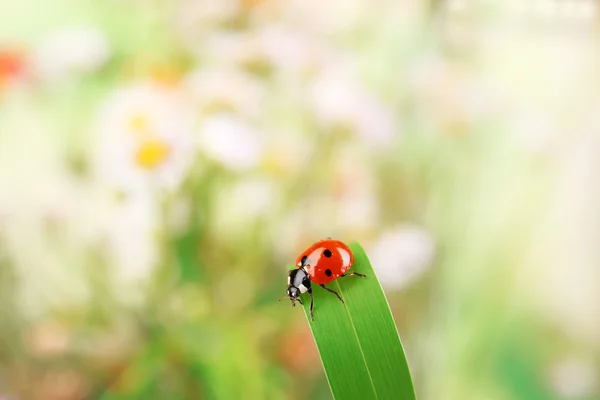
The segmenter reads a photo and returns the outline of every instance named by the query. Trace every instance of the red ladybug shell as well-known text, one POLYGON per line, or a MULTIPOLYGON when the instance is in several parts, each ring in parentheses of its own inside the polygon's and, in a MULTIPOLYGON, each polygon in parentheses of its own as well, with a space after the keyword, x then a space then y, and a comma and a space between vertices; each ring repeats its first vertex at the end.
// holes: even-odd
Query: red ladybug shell
POLYGON ((298 256, 296 263, 296 267, 302 267, 304 260, 305 269, 310 277, 311 281, 317 284, 326 284, 336 279, 350 269, 354 261, 354 257, 352 251, 347 245, 340 241, 328 239, 315 243, 298 256))

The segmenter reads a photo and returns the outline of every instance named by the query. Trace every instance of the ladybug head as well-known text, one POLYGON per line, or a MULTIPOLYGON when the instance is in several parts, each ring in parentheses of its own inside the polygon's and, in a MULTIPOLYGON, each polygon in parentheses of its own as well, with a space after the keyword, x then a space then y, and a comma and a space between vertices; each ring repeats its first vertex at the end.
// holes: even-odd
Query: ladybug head
POLYGON ((296 287, 289 285, 286 292, 288 298, 289 298, 293 301, 297 299, 300 295, 301 293, 299 288, 296 287))
POLYGON ((295 306, 295 301, 299 301, 302 305, 300 298, 300 294, 311 290, 310 279, 306 272, 302 268, 290 270, 288 278, 288 285, 285 297, 289 298, 292 302, 292 305, 295 306))

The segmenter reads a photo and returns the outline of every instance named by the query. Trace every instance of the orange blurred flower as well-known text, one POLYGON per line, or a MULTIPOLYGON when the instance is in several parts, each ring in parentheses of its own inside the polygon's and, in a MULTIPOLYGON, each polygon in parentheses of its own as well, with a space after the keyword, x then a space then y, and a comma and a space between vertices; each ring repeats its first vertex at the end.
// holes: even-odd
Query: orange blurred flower
POLYGON ((0 90, 7 84, 11 81, 15 79, 23 73, 25 68, 25 64, 23 56, 19 52, 12 50, 0 50, 0 90))

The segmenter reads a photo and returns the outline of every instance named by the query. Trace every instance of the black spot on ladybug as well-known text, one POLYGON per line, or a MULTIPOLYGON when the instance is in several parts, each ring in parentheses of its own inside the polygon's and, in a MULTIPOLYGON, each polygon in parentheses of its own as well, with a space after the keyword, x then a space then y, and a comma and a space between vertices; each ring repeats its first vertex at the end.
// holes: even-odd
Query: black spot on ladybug
POLYGON ((303 256, 301 260, 301 264, 304 265, 306 261, 307 257, 306 255, 304 256, 303 256))
POLYGON ((332 256, 332 252, 328 249, 326 249, 323 251, 323 255, 328 258, 330 258, 332 256))
POLYGON ((330 269, 326 269, 325 272, 325 274, 329 277, 333 276, 332 275, 332 271, 330 269))

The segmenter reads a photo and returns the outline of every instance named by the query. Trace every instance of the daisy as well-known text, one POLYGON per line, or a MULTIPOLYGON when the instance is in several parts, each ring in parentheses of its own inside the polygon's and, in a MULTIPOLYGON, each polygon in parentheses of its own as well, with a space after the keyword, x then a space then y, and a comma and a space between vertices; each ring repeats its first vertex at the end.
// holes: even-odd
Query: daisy
POLYGON ((151 81, 136 82, 117 89, 107 99, 100 110, 96 129, 95 158, 96 169, 102 180, 124 191, 146 187, 151 184, 168 189, 174 189, 182 182, 193 160, 195 150, 193 135, 193 117, 190 106, 177 87, 167 86, 151 81))

